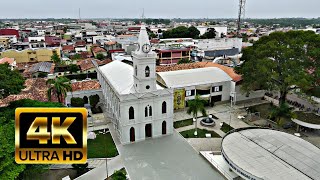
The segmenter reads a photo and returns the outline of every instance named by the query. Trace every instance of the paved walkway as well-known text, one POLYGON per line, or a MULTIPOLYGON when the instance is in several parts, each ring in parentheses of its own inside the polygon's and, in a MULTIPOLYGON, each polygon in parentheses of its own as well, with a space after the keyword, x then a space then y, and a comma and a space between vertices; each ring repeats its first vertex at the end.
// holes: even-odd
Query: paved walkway
POLYGON ((127 145, 119 145, 119 150, 131 180, 162 180, 166 179, 171 180, 204 180, 211 179, 220 180, 224 179, 220 174, 207 163, 205 159, 200 156, 186 141, 178 132, 174 131, 173 134, 158 138, 153 138, 127 145))
MULTIPOLYGON (((87 160, 88 164, 88 168, 94 168, 98 167, 103 164, 105 164, 105 158, 92 158, 87 160)), ((73 168, 71 164, 54 164, 50 166, 49 169, 64 169, 73 168)), ((112 159, 107 159, 110 160, 112 159)))
POLYGON ((109 160, 108 158, 108 167, 106 167, 106 163, 105 161, 96 168, 88 172, 77 178, 75 179, 78 180, 102 180, 106 179, 108 173, 108 177, 109 177, 117 170, 119 170, 123 168, 124 166, 122 159, 120 155, 119 155, 109 160), (108 168, 108 172, 107 170, 108 168))
MULTIPOLYGON (((224 123, 229 124, 234 128, 250 127, 250 126, 238 118, 239 115, 246 115, 245 107, 266 103, 269 101, 256 100, 254 101, 250 101, 239 103, 233 106, 231 114, 230 113, 230 104, 223 104, 217 105, 213 107, 206 107, 207 114, 212 114, 220 119, 215 120, 216 125, 212 127, 203 126, 199 123, 202 118, 198 118, 197 125, 198 128, 214 131, 222 137, 227 133, 220 130, 220 123, 224 123), (230 116, 231 115, 231 119, 230 116)), ((202 151, 221 151, 221 144, 222 138, 188 138, 187 141, 193 148, 199 152, 202 151)), ((188 119, 193 117, 187 114, 185 109, 184 111, 179 111, 174 114, 174 121, 178 121, 188 119)), ((179 132, 188 130, 196 128, 195 127, 194 123, 191 125, 175 129, 179 132)))

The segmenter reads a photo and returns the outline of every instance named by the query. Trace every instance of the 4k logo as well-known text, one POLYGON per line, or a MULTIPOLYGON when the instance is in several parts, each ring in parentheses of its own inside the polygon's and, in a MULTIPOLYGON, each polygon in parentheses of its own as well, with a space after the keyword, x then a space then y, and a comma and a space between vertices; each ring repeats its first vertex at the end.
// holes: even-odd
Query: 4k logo
POLYGON ((82 163, 86 163, 87 157, 87 110, 84 108, 17 108, 15 115, 16 132, 15 137, 15 159, 17 163, 22 164, 61 164, 82 163))

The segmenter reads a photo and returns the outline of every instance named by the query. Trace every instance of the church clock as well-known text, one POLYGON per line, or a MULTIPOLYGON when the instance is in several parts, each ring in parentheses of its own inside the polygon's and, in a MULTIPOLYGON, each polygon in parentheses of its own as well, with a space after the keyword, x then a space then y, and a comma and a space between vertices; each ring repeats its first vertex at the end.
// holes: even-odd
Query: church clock
POLYGON ((151 45, 149 44, 144 44, 142 47, 142 51, 145 53, 149 53, 151 50, 151 45))

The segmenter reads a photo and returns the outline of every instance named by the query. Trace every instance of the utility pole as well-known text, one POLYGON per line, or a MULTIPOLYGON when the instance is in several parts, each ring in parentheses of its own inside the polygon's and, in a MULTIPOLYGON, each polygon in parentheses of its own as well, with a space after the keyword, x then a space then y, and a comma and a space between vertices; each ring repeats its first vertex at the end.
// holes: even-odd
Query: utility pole
POLYGON ((235 105, 236 101, 236 92, 231 92, 230 107, 230 113, 229 126, 229 130, 230 132, 231 123, 232 115, 233 105, 235 105))
POLYGON ((79 13, 78 11, 79 15, 79 22, 81 19, 81 9, 79 7, 79 13))
POLYGON ((245 6, 246 0, 239 0, 239 10, 237 24, 237 37, 240 37, 241 24, 241 20, 244 16, 245 12, 245 6))

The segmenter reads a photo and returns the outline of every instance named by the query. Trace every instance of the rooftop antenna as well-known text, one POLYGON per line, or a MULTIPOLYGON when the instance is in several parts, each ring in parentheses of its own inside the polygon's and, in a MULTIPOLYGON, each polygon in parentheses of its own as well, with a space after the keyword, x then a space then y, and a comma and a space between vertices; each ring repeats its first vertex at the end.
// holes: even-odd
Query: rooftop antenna
POLYGON ((145 19, 144 9, 144 7, 143 10, 141 17, 141 22, 142 24, 145 19))
POLYGON ((239 0, 239 10, 237 24, 237 37, 240 37, 241 23, 241 19, 244 18, 245 12, 245 8, 246 0, 239 0))
POLYGON ((79 7, 79 13, 78 11, 79 15, 79 22, 81 19, 81 9, 79 7))

